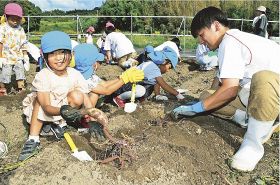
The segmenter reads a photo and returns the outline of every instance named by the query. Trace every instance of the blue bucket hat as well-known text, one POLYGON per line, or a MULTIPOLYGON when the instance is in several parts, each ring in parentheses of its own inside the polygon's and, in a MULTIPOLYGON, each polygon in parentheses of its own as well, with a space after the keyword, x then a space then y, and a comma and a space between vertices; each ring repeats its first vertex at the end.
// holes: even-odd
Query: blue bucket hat
POLYGON ((66 49, 71 51, 72 50, 71 45, 71 40, 68 34, 65 33, 60 31, 52 31, 43 35, 41 39, 41 48, 43 53, 49 53, 59 49, 66 49))
POLYGON ((165 56, 166 59, 170 60, 171 63, 174 69, 175 69, 175 68, 178 63, 178 58, 176 53, 173 49, 168 46, 167 46, 165 47, 164 47, 162 51, 165 56))
POLYGON ((96 61, 103 61, 104 59, 104 55, 100 53, 99 52, 95 45, 91 44, 80 44, 73 48, 75 59, 75 69, 76 69, 81 72, 85 79, 89 79, 92 75, 94 73, 92 65, 96 63, 96 61))
POLYGON ((159 65, 163 63, 165 58, 164 54, 160 51, 154 51, 154 50, 153 46, 149 45, 147 45, 144 49, 144 50, 149 58, 156 64, 159 65))
POLYGON ((154 50, 153 46, 149 45, 148 45, 144 48, 144 52, 146 52, 148 54, 152 52, 154 52, 154 50))
POLYGON ((164 63, 166 57, 165 56, 163 52, 161 51, 155 51, 153 52, 147 54, 147 55, 155 64, 159 65, 163 63, 164 63))

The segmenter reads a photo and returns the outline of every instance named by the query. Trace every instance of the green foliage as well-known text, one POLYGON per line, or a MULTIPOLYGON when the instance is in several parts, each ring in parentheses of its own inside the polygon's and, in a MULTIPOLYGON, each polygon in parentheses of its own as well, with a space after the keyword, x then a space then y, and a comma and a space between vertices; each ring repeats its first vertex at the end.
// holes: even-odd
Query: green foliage
POLYGON ((76 27, 76 21, 63 21, 65 22, 59 21, 51 21, 47 20, 45 21, 41 21, 41 26, 39 31, 43 33, 46 32, 48 32, 54 30, 58 30, 63 31, 69 34, 75 34, 76 32, 76 30, 72 29, 76 27))
MULTIPOLYGON (((173 37, 158 35, 146 36, 140 35, 136 35, 130 36, 128 32, 126 37, 130 38, 136 48, 143 48, 148 45, 151 45, 155 47, 159 45, 168 40, 171 40, 172 38, 173 37)), ((184 41, 185 43, 185 48, 190 49, 195 49, 197 46, 197 40, 192 37, 180 37, 181 46, 184 50, 184 41)))
MULTIPOLYGON (((72 15, 100 15, 111 16, 113 17, 93 18, 80 18, 78 31, 83 34, 87 28, 92 25, 95 27, 96 33, 101 33, 104 29, 105 24, 109 19, 121 32, 130 32, 132 28, 133 33, 152 34, 158 33, 165 34, 170 34, 177 35, 190 34, 190 30, 191 19, 185 19, 186 32, 184 32, 183 26, 184 20, 180 18, 137 17, 131 18, 130 15, 139 16, 193 16, 200 10, 208 6, 215 6, 220 8, 227 13, 228 17, 235 18, 252 19, 256 8, 261 5, 269 8, 271 13, 267 15, 269 20, 279 20, 279 1, 258 1, 250 0, 228 1, 224 0, 190 1, 151 0, 106 0, 100 8, 95 8, 91 10, 80 10, 62 11, 57 9, 55 10, 42 12, 40 8, 28 1, 17 0, 17 2, 22 5, 25 15, 49 15, 62 16, 57 18, 30 18, 30 30, 32 34, 36 33, 41 35, 48 31, 56 29, 64 31, 70 34, 77 34, 77 18, 61 17, 63 16, 72 15), (129 16, 127 17, 116 17, 118 16, 129 16)), ((137 46, 141 47, 147 44, 158 45, 155 43, 161 43, 164 41, 169 40, 164 36, 153 36, 147 37, 137 36, 133 36, 133 40, 137 46)), ((233 28, 238 28, 248 32, 252 32, 252 22, 230 21, 230 26, 233 28)), ((279 36, 279 23, 269 23, 269 34, 275 36, 279 36)), ((187 37, 185 38, 181 37, 181 43, 184 39, 188 49, 196 47, 196 42, 194 39, 187 37)), ((0 0, 0 7, 3 7, 10 1, 6 0, 0 0)), ((27 32, 27 24, 23 24, 24 27, 27 32)), ((3 15, 3 8, 0 11, 3 15)))
MULTIPOLYGON (((269 20, 279 20, 279 1, 250 1, 246 0, 232 1, 218 0, 198 1, 179 1, 157 0, 151 0, 147 1, 143 0, 107 0, 100 9, 100 14, 113 16, 117 15, 121 16, 138 15, 154 15, 161 16, 159 15, 182 16, 194 16, 199 10, 208 6, 215 6, 222 9, 231 18, 246 19, 250 19, 254 18, 256 8, 261 5, 270 8, 271 12, 268 16, 269 20)), ((133 18, 133 31, 137 31, 143 33, 153 33, 158 30, 162 33, 176 34, 181 23, 181 19, 169 18, 133 18)), ((123 31, 130 31, 130 17, 124 18, 115 17, 111 18, 100 18, 97 23, 98 30, 102 30, 102 26, 109 20, 113 22, 117 28, 123 31)), ((270 33, 274 35, 279 35, 279 24, 271 24, 270 33)), ((251 23, 247 22, 242 27, 244 31, 251 32, 252 28, 251 23)), ((231 21, 231 27, 241 29, 241 21, 231 21)), ((186 26, 190 28, 190 21, 188 21, 186 26)), ((179 34, 183 34, 182 29, 179 30, 179 34)))

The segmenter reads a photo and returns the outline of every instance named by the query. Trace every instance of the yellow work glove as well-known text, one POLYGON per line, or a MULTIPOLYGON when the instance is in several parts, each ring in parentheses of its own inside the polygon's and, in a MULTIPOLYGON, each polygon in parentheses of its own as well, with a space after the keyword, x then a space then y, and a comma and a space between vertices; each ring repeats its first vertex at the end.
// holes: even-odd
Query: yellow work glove
POLYGON ((121 74, 120 77, 124 82, 125 84, 129 82, 132 83, 139 82, 143 80, 144 78, 144 74, 143 70, 140 70, 135 67, 132 67, 121 74))

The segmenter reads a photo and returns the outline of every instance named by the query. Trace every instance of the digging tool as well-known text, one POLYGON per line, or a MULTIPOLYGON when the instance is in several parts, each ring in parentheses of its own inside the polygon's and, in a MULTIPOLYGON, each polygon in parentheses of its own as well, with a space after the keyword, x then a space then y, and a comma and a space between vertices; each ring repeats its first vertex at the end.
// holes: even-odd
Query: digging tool
POLYGON ((73 141, 71 137, 68 133, 64 133, 64 138, 65 138, 73 153, 71 154, 75 157, 81 161, 91 161, 93 160, 86 151, 78 151, 78 149, 73 141))
POLYGON ((126 103, 124 109, 125 112, 130 113, 134 112, 136 110, 137 104, 133 103, 135 102, 136 86, 136 83, 133 83, 132 86, 131 94, 131 98, 130 103, 126 103))

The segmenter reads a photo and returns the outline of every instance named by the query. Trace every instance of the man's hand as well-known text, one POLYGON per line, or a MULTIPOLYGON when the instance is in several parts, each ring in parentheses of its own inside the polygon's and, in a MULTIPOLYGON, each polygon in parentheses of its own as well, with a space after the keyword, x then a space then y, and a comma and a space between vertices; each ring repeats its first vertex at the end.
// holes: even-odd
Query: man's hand
POLYGON ((122 79, 125 84, 129 82, 132 83, 139 82, 143 80, 144 78, 144 74, 143 70, 140 70, 135 67, 132 67, 121 74, 120 77, 122 79))
POLYGON ((180 115, 189 116, 193 116, 198 113, 206 111, 205 110, 203 104, 203 102, 199 101, 201 102, 196 103, 192 105, 182 105, 176 108, 172 111, 172 116, 176 119, 178 119, 180 115))

